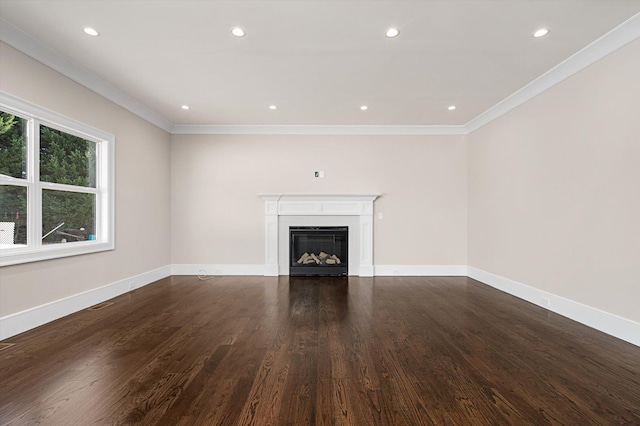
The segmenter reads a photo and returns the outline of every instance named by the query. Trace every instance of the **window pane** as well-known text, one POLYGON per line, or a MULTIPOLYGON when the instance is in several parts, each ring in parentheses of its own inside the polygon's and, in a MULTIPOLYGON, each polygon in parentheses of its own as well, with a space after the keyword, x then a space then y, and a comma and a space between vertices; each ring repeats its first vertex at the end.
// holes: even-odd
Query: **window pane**
POLYGON ((26 143, 26 138, 27 120, 15 116, 4 112, 0 111, 0 174, 16 178, 21 178, 25 179, 27 174, 26 165, 26 156, 27 152, 26 143))
POLYGON ((44 126, 40 126, 40 181, 96 188, 96 143, 44 126))
POLYGON ((0 185, 0 243, 4 249, 13 244, 27 244, 27 188, 25 187, 6 185, 0 185))
POLYGON ((96 194, 91 194, 49 190, 43 190, 42 198, 43 244, 48 244, 83 241, 95 238, 96 208, 96 194))

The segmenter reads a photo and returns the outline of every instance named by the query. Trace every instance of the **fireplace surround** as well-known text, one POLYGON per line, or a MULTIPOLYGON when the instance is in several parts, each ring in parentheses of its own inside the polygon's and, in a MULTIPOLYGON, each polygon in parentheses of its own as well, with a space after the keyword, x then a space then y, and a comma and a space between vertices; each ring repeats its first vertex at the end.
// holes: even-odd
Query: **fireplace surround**
POLYGON ((260 194, 265 206, 265 276, 289 275, 290 254, 289 249, 289 227, 304 226, 345 226, 349 228, 348 243, 348 255, 349 261, 348 274, 369 277, 373 276, 373 202, 380 194, 260 194))

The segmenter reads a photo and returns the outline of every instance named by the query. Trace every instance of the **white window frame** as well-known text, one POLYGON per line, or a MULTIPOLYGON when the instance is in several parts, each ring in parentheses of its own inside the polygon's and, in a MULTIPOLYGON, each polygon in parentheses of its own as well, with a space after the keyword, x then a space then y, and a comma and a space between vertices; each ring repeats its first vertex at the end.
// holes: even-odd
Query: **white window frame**
POLYGON ((0 184, 27 187, 27 245, 0 249, 0 267, 5 266, 106 251, 115 249, 115 137, 110 134, 2 92, 0 92, 0 110, 27 120, 27 179, 21 179, 0 175, 0 184), (39 172, 39 128, 40 124, 96 143, 96 188, 81 187, 40 181, 39 172), (96 239, 69 243, 51 244, 42 244, 42 191, 46 189, 79 193, 90 193, 96 195, 96 239))

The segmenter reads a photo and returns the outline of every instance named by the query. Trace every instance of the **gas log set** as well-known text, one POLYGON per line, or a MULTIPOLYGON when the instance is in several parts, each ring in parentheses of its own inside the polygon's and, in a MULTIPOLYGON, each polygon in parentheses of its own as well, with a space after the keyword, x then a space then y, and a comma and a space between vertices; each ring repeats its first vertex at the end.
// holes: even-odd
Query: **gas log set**
POLYGON ((314 252, 310 254, 305 252, 297 261, 298 264, 310 264, 314 263, 318 265, 322 265, 326 264, 329 265, 342 264, 341 260, 334 254, 330 255, 322 251, 317 256, 314 252))

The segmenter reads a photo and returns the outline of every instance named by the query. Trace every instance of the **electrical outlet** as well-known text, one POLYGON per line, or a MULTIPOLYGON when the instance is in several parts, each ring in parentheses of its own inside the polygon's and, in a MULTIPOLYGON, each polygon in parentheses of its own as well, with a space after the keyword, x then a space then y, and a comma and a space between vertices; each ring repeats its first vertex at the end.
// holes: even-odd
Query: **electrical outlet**
POLYGON ((384 215, 383 212, 379 212, 378 215, 378 219, 380 220, 384 219, 384 215))
POLYGON ((323 178, 325 177, 324 172, 325 171, 315 171, 314 174, 315 177, 319 178, 323 178))

